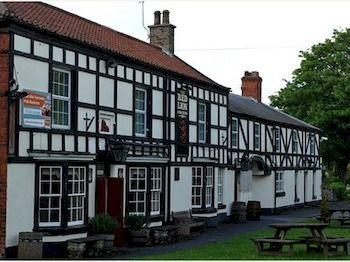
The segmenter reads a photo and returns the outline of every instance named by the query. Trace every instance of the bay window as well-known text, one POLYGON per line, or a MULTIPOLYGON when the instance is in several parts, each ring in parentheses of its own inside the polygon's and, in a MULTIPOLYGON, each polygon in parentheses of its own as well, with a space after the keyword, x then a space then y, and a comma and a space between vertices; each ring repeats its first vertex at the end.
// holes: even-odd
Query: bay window
POLYGON ((52 84, 52 128, 70 129, 70 72, 65 70, 57 69, 53 69, 52 84))
POLYGON ((62 187, 62 167, 40 167, 39 172, 39 226, 43 227, 52 226, 60 226, 61 222, 61 209, 62 187))
POLYGON ((146 175, 147 177, 146 171, 147 173, 146 168, 130 168, 129 197, 129 213, 132 214, 140 214, 144 215, 146 210, 146 206, 145 202, 146 198, 146 175))
POLYGON ((151 175, 150 173, 151 179, 151 215, 156 215, 160 214, 160 202, 162 183, 162 177, 161 170, 163 170, 159 167, 160 168, 151 168, 151 175))
POLYGON ((199 103, 198 106, 198 125, 199 123, 198 131, 199 129, 198 134, 199 142, 204 143, 206 142, 206 104, 202 103, 199 103))
POLYGON ((45 228, 83 225, 86 221, 85 215, 87 190, 86 167, 82 166, 71 166, 64 165, 60 166, 39 166, 38 183, 38 208, 37 213, 38 221, 37 226, 45 228), (61 203, 67 203, 66 206, 61 203))
POLYGON ((218 182, 217 180, 218 188, 218 204, 223 204, 223 195, 224 173, 222 169, 220 169, 218 175, 218 182))
POLYGON ((207 167, 206 171, 207 171, 206 175, 206 179, 205 192, 206 204, 205 202, 206 207, 210 207, 212 205, 213 195, 213 168, 211 167, 207 167))
POLYGON ((146 107, 146 90, 137 88, 135 91, 135 121, 134 119, 135 127, 135 134, 139 136, 146 136, 146 128, 147 130, 146 121, 146 116, 147 112, 146 107))
POLYGON ((214 176, 214 167, 193 167, 192 170, 192 208, 207 208, 212 206, 213 202, 213 198, 214 176))
POLYGON ((193 167, 192 170, 192 206, 195 207, 201 207, 202 203, 202 168, 200 167, 193 167))

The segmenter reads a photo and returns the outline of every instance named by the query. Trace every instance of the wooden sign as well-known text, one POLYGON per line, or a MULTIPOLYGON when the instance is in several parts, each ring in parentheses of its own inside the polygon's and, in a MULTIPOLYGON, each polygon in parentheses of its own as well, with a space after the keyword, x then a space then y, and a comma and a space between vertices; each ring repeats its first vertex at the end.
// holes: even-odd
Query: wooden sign
POLYGON ((189 103, 188 94, 188 87, 185 85, 180 85, 182 86, 177 88, 176 97, 176 142, 177 140, 176 147, 176 155, 188 156, 189 152, 189 122, 188 117, 189 113, 188 108, 189 103))

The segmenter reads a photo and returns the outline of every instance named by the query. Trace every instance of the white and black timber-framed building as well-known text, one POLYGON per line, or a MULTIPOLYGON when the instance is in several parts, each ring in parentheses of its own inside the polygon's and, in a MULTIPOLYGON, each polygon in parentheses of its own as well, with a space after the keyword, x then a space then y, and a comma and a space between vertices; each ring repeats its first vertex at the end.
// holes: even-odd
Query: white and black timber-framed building
POLYGON ((235 201, 259 200, 264 213, 271 213, 277 210, 310 203, 320 201, 321 197, 322 171, 322 159, 320 155, 320 129, 273 108, 261 102, 262 80, 258 72, 246 72, 242 78, 242 96, 229 94, 229 139, 229 161, 235 171, 235 201))
MULTIPOLYGON (((171 220, 171 212, 192 209, 194 215, 208 221, 208 225, 213 225, 230 215, 232 201, 237 200, 260 200, 264 209, 269 210, 297 204, 292 201, 279 202, 276 185, 271 182, 279 171, 266 160, 271 155, 255 150, 244 150, 241 144, 245 130, 238 132, 239 148, 232 147, 232 117, 240 117, 240 128, 244 128, 243 121, 257 117, 262 125, 266 122, 274 126, 270 121, 253 115, 236 112, 229 104, 229 89, 211 80, 174 55, 174 26, 169 23, 169 11, 155 12, 154 25, 150 26, 150 44, 105 27, 47 4, 35 2, 0 2, 0 94, 1 123, 6 123, 0 127, 0 152, 3 156, 0 163, 0 199, 7 204, 0 207, 0 253, 12 253, 18 243, 18 232, 45 232, 44 241, 47 248, 70 239, 84 237, 87 232, 88 218, 102 212, 108 212, 121 221, 129 214, 143 214, 150 218, 152 225, 159 225, 171 220), (241 167, 246 157, 253 172, 262 167, 269 174, 260 178, 269 180, 258 190, 265 190, 263 194, 254 190, 254 184, 259 182, 254 173, 251 180, 253 192, 247 193, 240 182, 248 170, 241 167), (266 192, 271 192, 269 199, 261 198, 267 196, 266 192)), ((301 199, 299 203, 319 200, 320 177, 320 160, 311 167, 306 170, 317 170, 312 198, 301 199)), ((279 180, 284 180, 285 198, 289 198, 291 182, 287 170, 303 170, 304 166, 291 164, 279 180)), ((313 127, 297 126, 301 136, 312 133, 319 148, 319 130, 313 127)), ((293 157, 306 159, 304 155, 294 154, 293 157)), ((281 129, 291 125, 282 121, 281 129)), ((313 159, 321 160, 316 150, 313 159)))

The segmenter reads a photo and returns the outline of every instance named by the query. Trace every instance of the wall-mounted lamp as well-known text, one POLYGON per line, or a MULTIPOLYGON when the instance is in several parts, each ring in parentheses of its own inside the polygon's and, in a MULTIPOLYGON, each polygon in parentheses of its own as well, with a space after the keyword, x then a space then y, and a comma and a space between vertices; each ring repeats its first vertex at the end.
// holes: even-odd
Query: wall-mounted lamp
POLYGON ((117 62, 114 60, 108 60, 107 63, 107 67, 111 68, 115 68, 117 66, 117 62))
POLYGON ((7 96, 10 104, 11 103, 12 103, 23 98, 27 96, 29 94, 26 92, 18 92, 19 87, 15 79, 11 79, 9 82, 9 91, 7 91, 4 93, 0 95, 0 97, 4 97, 7 96))

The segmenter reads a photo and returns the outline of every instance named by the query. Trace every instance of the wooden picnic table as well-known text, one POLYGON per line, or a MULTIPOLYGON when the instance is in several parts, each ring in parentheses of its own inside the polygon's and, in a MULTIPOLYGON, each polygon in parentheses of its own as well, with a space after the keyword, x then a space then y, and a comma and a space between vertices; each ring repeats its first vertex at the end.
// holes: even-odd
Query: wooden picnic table
POLYGON ((284 240, 288 231, 292 229, 302 228, 309 229, 311 233, 313 238, 319 238, 323 240, 327 239, 323 232, 324 229, 329 225, 325 223, 279 223, 275 224, 270 224, 270 228, 271 227, 277 230, 276 231, 273 238, 277 239, 284 240))

